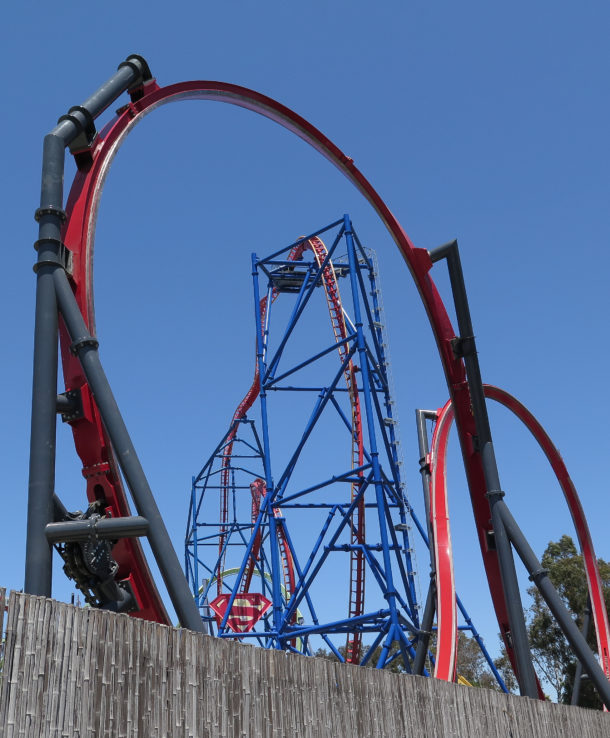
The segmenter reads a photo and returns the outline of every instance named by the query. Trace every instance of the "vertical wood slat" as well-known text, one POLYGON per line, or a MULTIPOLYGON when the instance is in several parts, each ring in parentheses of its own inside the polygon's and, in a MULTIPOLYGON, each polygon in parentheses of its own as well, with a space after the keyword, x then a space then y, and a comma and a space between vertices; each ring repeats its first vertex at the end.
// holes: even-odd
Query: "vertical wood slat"
POLYGON ((3 641, 4 637, 4 619, 6 604, 6 589, 1 587, 0 587, 0 640, 3 641))
MULTIPOLYGON (((6 656, 5 649, 5 634, 4 625, 6 602, 6 589, 1 587, 0 588, 0 664, 4 665, 6 656)), ((2 682, 2 670, 0 667, 0 715, 4 714, 2 682)), ((1 726, 0 731, 2 731, 1 726)))
MULTIPOLYGON (((604 738, 610 735, 610 715, 411 676, 394 674, 244 645, 92 609, 82 609, 38 597, 11 593, 6 621, 6 639, 0 683, 0 738, 86 737, 133 738, 177 736, 193 738, 318 738, 368 736, 374 738, 394 735, 483 738, 548 738, 572 734, 581 738, 604 738)), ((0 633, 4 622, 5 591, 0 588, 0 633)))

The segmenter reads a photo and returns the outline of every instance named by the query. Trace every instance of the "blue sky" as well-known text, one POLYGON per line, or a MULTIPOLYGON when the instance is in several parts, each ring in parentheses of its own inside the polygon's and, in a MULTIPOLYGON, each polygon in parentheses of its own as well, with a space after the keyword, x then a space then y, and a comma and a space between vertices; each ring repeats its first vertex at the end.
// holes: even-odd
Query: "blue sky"
MULTIPOLYGON (((484 380, 510 390, 537 415, 559 447, 581 495, 599 557, 610 559, 607 477, 609 399, 607 389, 609 142, 607 136, 610 10, 605 2, 553 3, 348 2, 187 4, 150 3, 136 11, 114 3, 88 15, 80 3, 14 5, 4 13, 1 192, 4 206, 6 267, 2 300, 4 413, 0 424, 4 517, 0 554, 0 584, 19 589, 23 582, 35 276, 32 272, 43 136, 70 106, 81 103, 131 53, 143 54, 161 85, 188 79, 213 79, 241 84, 273 97, 307 118, 349 155, 385 199, 417 246, 431 248, 458 237, 484 380)), ((102 198, 96 242, 96 300, 100 355, 181 557, 190 481, 218 440, 251 380, 253 327, 249 253, 268 254, 349 211, 361 238, 378 252, 411 500, 421 508, 413 408, 442 406, 447 395, 431 333, 407 269, 370 207, 329 164, 297 138, 252 113, 213 103, 190 102, 161 109, 141 123, 116 158, 102 198)), ((559 488, 527 435, 502 410, 492 410, 492 428, 507 500, 540 555, 548 541, 572 530, 559 488)), ((466 604, 491 646, 496 631, 483 581, 468 499, 459 465, 453 461, 450 493, 458 585, 466 604)), ((84 506, 84 486, 67 427, 59 428, 57 489, 72 508, 84 506)), ((449 302, 448 284, 440 264, 432 275, 449 302)), ((54 592, 68 598, 70 589, 58 570, 54 592)), ((66 195, 73 172, 67 167, 66 195)))

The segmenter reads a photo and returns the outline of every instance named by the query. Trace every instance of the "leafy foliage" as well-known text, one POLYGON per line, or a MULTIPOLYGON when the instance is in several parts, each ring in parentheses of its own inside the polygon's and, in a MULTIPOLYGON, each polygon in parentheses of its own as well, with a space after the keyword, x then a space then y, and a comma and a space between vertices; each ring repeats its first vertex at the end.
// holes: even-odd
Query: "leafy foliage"
MULTIPOLYGON (((501 689, 488 665, 476 640, 467 636, 464 632, 460 631, 458 637, 458 674, 463 677, 475 687, 482 687, 497 690, 501 689)), ((398 644, 394 643, 391 648, 385 669, 395 673, 407 673, 402 657, 399 652, 398 644)), ((375 668, 381 654, 382 647, 378 646, 367 662, 366 667, 375 668)), ((337 661, 335 654, 323 648, 319 648, 314 654, 315 657, 322 657, 333 661, 337 661)), ((512 679, 516 687, 516 682, 511 670, 508 675, 508 679, 512 679)), ((365 646, 363 650, 363 659, 370 647, 365 646)), ((431 643, 431 650, 434 654, 434 637, 431 643)), ((345 650, 343 646, 338 649, 343 656, 345 650)), ((432 669, 432 664, 428 661, 427 668, 432 669)))
POLYGON ((509 692, 514 694, 518 692, 518 683, 503 642, 500 636, 499 637, 501 644, 501 655, 494 660, 494 665, 500 674, 509 692))
MULTIPOLYGON (((528 634, 533 658, 538 671, 554 689, 560 702, 569 703, 572 695, 576 665, 576 659, 537 588, 533 586, 528 591, 533 600, 528 627, 528 634)), ((559 541, 549 543, 540 562, 549 572, 549 576, 568 610, 572 613, 579 628, 581 629, 588 596, 583 560, 570 536, 564 534, 559 541)), ((601 708, 601 702, 591 682, 584 678, 581 688, 579 704, 588 707, 601 708)), ((610 564, 600 559, 598 563, 607 608, 610 608, 610 564)), ((596 646, 594 630, 591 626, 588 636, 589 645, 595 652, 596 646)))
POLYGON ((496 690, 501 690, 477 642, 474 638, 468 636, 461 630, 458 635, 458 665, 457 667, 458 675, 464 677, 472 686, 496 690))

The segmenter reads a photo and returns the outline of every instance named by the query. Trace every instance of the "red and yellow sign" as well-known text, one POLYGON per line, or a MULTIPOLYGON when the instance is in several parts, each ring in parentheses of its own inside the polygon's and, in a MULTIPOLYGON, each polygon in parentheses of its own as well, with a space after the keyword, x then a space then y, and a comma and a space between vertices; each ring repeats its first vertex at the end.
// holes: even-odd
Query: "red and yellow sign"
MULTIPOLYGON (((227 622, 227 626, 236 633, 243 633, 251 631, 255 625, 271 606, 271 602, 260 593, 242 593, 235 596, 227 622)), ((215 615, 219 626, 226 613, 231 594, 221 594, 209 604, 215 615)))

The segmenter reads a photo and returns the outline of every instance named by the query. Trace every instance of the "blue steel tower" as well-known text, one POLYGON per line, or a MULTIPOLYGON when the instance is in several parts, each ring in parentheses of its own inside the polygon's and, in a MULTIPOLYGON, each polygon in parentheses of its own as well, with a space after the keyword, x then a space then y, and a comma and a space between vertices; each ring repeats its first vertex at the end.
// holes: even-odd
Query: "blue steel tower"
POLYGON ((316 635, 342 660, 363 664, 373 658, 379 668, 400 654, 408 669, 420 625, 409 531, 412 514, 401 479, 396 428, 373 255, 361 245, 348 216, 338 221, 264 258, 252 257, 258 364, 253 387, 240 405, 225 436, 193 482, 186 545, 187 574, 204 618, 220 637, 254 638, 264 646, 312 653, 316 635), (277 433, 274 425, 280 416, 290 417, 290 433, 277 433), (257 423, 246 414, 257 396, 257 423), (315 326, 302 328, 310 313, 314 316, 315 326))

